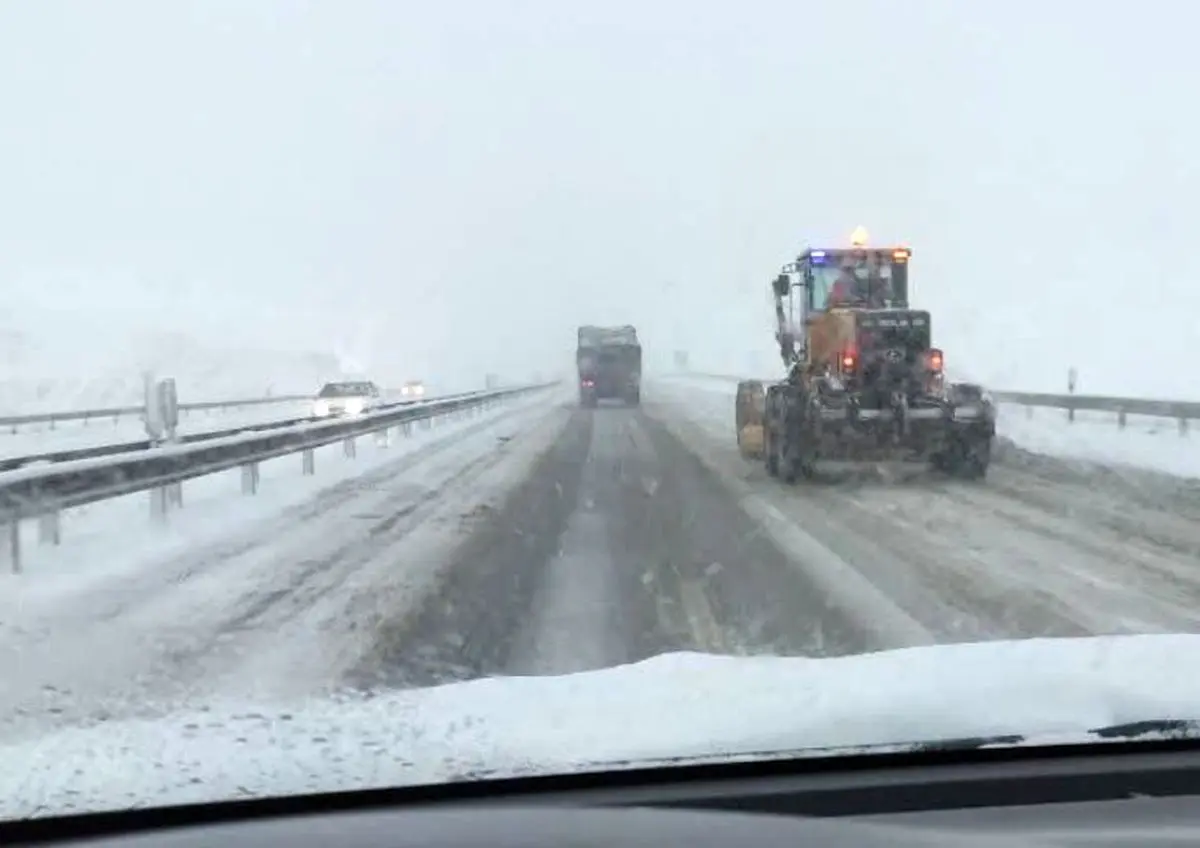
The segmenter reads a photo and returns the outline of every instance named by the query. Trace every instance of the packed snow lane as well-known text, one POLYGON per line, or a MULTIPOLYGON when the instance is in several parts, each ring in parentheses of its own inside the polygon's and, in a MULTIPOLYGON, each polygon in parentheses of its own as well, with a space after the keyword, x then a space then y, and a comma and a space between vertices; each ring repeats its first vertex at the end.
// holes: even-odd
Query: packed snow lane
POLYGON ((1198 631, 1200 622, 1200 491, 1195 484, 1147 471, 1116 470, 1032 454, 1008 444, 1001 449, 985 483, 956 482, 921 472, 900 481, 850 475, 823 482, 788 487, 768 478, 760 464, 741 460, 734 445, 732 387, 703 390, 694 383, 662 381, 647 388, 647 412, 661 417, 730 484, 783 517, 843 568, 838 576, 810 557, 804 565, 822 572, 828 587, 848 603, 859 600, 877 612, 890 605, 894 620, 906 619, 924 629, 933 642, 1015 637, 1198 631))
POLYGON ((377 648, 352 677, 354 684, 370 688, 429 685, 483 676, 561 674, 633 662, 664 652, 682 650, 735 654, 836 655, 878 648, 855 623, 830 604, 739 509, 735 498, 659 423, 632 409, 603 405, 595 410, 576 410, 558 442, 463 547, 438 596, 418 616, 405 609, 379 631, 377 648))
POLYGON ((472 516, 485 509, 528 470, 571 418, 560 393, 550 390, 500 405, 428 439, 418 448, 261 520, 196 539, 192 549, 130 571, 114 571, 106 581, 89 580, 78 593, 59 583, 51 594, 41 593, 36 580, 9 582, 0 615, 0 740, 40 732, 51 726, 103 721, 131 715, 154 715, 224 697, 262 700, 319 693, 340 685, 342 675, 370 645, 381 613, 422 604, 423 597, 435 590, 459 538, 470 533, 472 516))

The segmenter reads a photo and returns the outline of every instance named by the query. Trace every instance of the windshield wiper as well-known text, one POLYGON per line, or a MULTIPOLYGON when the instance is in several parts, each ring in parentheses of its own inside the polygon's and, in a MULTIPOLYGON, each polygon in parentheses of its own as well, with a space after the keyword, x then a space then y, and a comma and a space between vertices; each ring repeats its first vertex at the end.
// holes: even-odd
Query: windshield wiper
POLYGON ((1105 726, 1088 732, 1103 739, 1131 739, 1151 734, 1168 736, 1172 738, 1182 739, 1200 737, 1200 721, 1192 719, 1158 719, 1129 722, 1105 726))
POLYGON ((967 751, 993 745, 1006 746, 1014 746, 1026 741, 1028 737, 1018 734, 955 738, 911 744, 910 750, 917 752, 967 751))
MULTIPOLYGON (((1188 719, 1155 719, 1129 722, 1104 726, 1087 730, 1085 734, 1103 740, 1131 740, 1150 735, 1179 739, 1200 739, 1200 720, 1188 719)), ((1027 736, 1016 734, 949 739, 917 743, 910 750, 928 752, 973 750, 988 746, 1012 746, 1031 741, 1027 736)))
MULTIPOLYGON (((854 753, 868 753, 874 750, 898 750, 920 753, 971 751, 991 746, 1010 747, 1037 740, 1021 734, 996 734, 991 735, 906 743, 902 742, 794 749, 737 752, 703 755, 604 760, 593 761, 582 765, 610 769, 678 765, 682 766, 725 761, 742 761, 758 759, 777 759, 791 756, 812 757, 847 755, 854 753)), ((1088 730, 1084 734, 1102 740, 1133 740, 1149 735, 1179 739, 1200 739, 1200 720, 1186 719, 1154 719, 1108 725, 1088 730)), ((456 777, 466 780, 483 780, 544 773, 534 766, 516 769, 483 767, 465 771, 456 777)))

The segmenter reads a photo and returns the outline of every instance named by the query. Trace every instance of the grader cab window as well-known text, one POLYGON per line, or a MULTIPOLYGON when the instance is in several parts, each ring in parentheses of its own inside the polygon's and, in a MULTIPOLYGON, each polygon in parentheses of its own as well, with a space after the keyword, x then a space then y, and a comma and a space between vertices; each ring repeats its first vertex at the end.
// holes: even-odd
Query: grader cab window
POLYGON ((824 311, 835 305, 849 305, 870 307, 903 306, 907 304, 907 263, 893 259, 890 251, 847 251, 827 254, 818 259, 810 260, 808 277, 809 307, 811 311, 824 311))

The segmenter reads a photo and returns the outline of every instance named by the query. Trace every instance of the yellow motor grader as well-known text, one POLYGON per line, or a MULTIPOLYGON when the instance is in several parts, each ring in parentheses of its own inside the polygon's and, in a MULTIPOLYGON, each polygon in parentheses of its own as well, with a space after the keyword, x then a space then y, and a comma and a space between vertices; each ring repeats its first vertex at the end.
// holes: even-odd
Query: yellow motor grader
POLYGON ((846 248, 807 249, 792 263, 786 264, 772 284, 777 324, 776 338, 787 374, 783 380, 767 385, 755 380, 739 382, 735 414, 739 449, 743 456, 762 458, 769 474, 791 482, 814 474, 821 459, 847 462, 920 462, 959 477, 980 478, 986 475, 995 433, 995 411, 989 395, 976 385, 945 381, 943 352, 931 345, 931 313, 908 307, 908 275, 911 249, 896 246, 868 247, 865 230, 857 229, 846 248))

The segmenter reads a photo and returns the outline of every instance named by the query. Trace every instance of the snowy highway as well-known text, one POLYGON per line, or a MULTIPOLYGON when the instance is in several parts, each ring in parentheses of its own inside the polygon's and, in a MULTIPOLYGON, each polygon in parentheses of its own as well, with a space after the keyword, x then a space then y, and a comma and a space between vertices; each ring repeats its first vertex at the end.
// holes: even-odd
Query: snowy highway
POLYGON ((31 737, 49 728, 163 714, 220 701, 279 704, 341 690, 420 686, 494 675, 553 675, 628 663, 671 651, 829 656, 902 646, 1011 637, 1200 631, 1200 489, 1154 472, 1121 473, 1035 455, 1006 443, 987 483, 963 483, 917 474, 894 479, 855 473, 787 488, 737 455, 732 432, 732 389, 665 380, 647 385, 642 408, 580 409, 569 386, 517 400, 415 437, 407 449, 381 448, 357 466, 341 464, 335 478, 234 519, 248 502, 234 498, 179 513, 170 545, 143 523, 64 544, 0 586, 0 743, 31 737), (128 553, 119 567, 100 564, 101 547, 109 560, 128 553))

